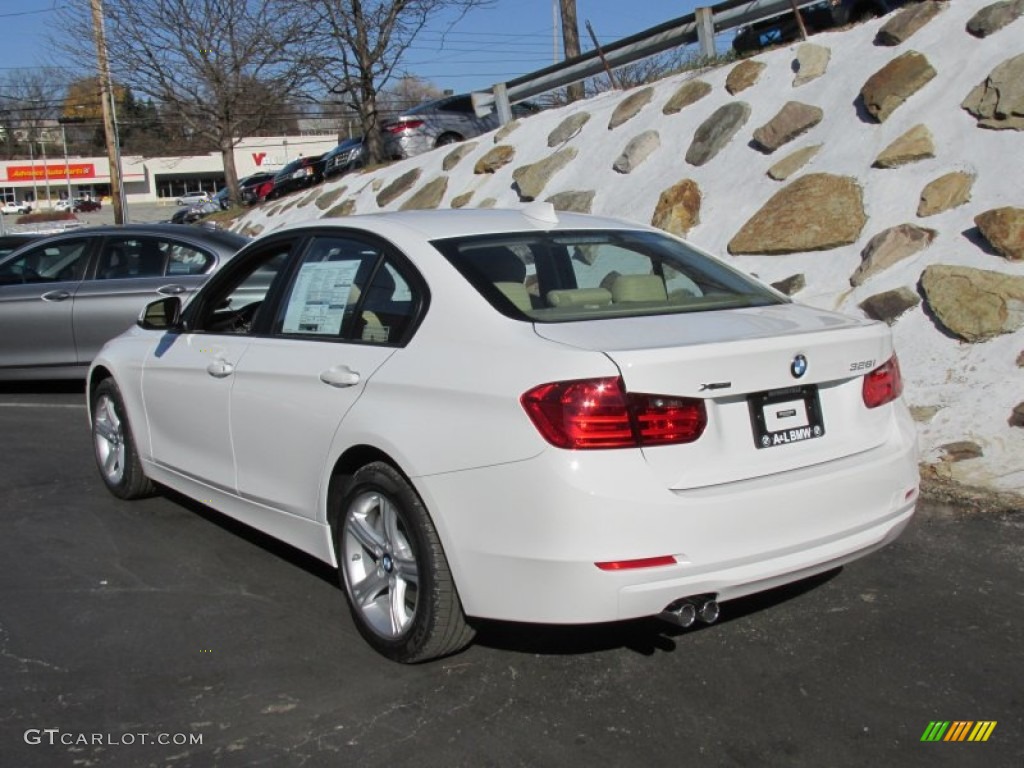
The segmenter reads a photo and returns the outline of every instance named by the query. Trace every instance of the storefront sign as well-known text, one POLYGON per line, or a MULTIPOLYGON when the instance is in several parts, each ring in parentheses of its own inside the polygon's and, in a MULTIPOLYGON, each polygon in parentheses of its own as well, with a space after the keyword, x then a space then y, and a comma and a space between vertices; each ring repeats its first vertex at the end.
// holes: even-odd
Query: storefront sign
POLYGON ((83 179, 96 177, 95 166, 90 163, 71 163, 66 166, 63 164, 27 166, 18 165, 6 166, 6 180, 11 181, 27 181, 53 179, 83 179))

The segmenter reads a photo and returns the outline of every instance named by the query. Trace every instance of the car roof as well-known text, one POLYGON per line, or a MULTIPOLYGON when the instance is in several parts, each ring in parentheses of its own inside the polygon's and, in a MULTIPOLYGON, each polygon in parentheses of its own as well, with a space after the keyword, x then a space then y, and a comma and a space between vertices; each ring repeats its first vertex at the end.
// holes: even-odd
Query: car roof
POLYGON ((653 228, 622 220, 585 214, 557 212, 550 203, 536 202, 517 209, 472 209, 400 211, 356 215, 337 219, 322 219, 287 225, 274 232, 322 227, 357 227, 386 235, 389 229, 398 227, 413 231, 428 240, 451 237, 496 234, 539 230, 544 231, 582 229, 615 229, 648 230, 653 228))

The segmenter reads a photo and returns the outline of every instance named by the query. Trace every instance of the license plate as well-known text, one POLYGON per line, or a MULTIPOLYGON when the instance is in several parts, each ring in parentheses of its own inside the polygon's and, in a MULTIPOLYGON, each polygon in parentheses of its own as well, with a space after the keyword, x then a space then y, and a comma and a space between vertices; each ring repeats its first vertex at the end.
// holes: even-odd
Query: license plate
POLYGON ((826 434, 822 418, 817 386, 808 385, 753 394, 747 397, 756 448, 760 449, 780 446, 817 438, 826 434))

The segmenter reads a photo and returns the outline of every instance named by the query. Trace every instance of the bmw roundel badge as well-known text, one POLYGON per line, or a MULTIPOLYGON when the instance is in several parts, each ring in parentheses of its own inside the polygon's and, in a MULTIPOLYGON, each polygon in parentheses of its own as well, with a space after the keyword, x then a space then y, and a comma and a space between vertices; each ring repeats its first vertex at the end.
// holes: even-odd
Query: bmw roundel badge
POLYGON ((806 373, 808 366, 807 360, 805 356, 801 354, 799 354, 794 357, 790 368, 792 375, 796 378, 801 378, 806 373))

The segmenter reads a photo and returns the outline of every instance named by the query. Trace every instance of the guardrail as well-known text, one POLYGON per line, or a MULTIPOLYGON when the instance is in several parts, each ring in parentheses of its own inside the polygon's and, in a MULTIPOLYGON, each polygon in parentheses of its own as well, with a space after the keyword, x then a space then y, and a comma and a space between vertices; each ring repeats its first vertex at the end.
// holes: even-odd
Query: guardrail
POLYGON ((492 86, 493 97, 478 98, 477 103, 483 105, 493 101, 502 125, 512 120, 511 104, 551 90, 577 82, 604 72, 605 64, 613 69, 665 51, 678 46, 699 43, 704 54, 710 57, 715 55, 714 34, 801 8, 819 4, 821 0, 727 0, 714 6, 697 8, 693 13, 666 22, 602 47, 604 62, 596 49, 551 66, 492 86))

